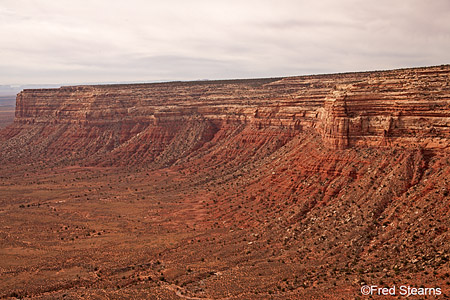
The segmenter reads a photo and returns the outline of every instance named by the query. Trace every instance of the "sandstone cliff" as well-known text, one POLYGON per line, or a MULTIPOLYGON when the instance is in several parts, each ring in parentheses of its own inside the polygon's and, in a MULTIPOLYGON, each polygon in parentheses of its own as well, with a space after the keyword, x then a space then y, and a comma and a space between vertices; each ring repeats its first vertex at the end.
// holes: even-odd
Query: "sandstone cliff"
POLYGON ((321 135, 325 144, 332 149, 344 149, 350 147, 367 145, 381 147, 396 145, 410 146, 415 145, 431 149, 447 149, 450 136, 450 66, 446 66, 373 72, 293 77, 268 79, 116 85, 82 86, 62 87, 58 89, 45 89, 25 90, 17 95, 16 117, 13 125, 1 132, 1 140, 6 141, 4 158, 11 159, 11 152, 16 157, 30 157, 29 152, 38 153, 41 158, 58 157, 87 160, 91 163, 101 161, 111 163, 127 160, 131 154, 135 158, 141 156, 144 161, 164 160, 172 162, 213 138, 217 132, 243 126, 252 128, 257 132, 267 127, 292 134, 312 128, 321 135), (181 150, 172 144, 176 135, 189 143, 181 150), (179 149, 171 155, 167 153, 161 156, 170 147, 179 149))

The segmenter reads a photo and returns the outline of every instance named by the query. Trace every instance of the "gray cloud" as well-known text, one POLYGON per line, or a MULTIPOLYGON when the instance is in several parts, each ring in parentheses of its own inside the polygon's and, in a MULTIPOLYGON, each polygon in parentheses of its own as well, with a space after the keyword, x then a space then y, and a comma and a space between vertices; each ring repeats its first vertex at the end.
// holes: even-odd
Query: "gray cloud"
POLYGON ((450 3, 446 0, 399 0, 395 1, 333 0, 230 0, 226 1, 194 0, 189 1, 175 0, 156 1, 134 0, 125 1, 87 0, 72 1, 66 0, 1 0, 0 5, 0 84, 102 82, 205 79, 259 77, 379 69, 449 63, 450 35, 450 3))

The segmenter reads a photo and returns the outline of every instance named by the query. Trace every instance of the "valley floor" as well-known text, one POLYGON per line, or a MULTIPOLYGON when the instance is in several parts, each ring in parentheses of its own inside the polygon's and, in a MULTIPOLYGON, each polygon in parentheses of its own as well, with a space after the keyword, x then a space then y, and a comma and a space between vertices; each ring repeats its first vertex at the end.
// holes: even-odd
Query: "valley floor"
POLYGON ((0 169, 0 297, 29 297, 35 299, 365 299, 360 290, 365 285, 388 287, 404 285, 442 289, 442 299, 450 296, 449 228, 450 154, 443 152, 434 152, 411 148, 328 150, 313 132, 277 134, 251 134, 244 128, 218 141, 211 141, 189 155, 166 166, 131 164, 117 167, 38 160, 20 164, 3 164, 0 169))

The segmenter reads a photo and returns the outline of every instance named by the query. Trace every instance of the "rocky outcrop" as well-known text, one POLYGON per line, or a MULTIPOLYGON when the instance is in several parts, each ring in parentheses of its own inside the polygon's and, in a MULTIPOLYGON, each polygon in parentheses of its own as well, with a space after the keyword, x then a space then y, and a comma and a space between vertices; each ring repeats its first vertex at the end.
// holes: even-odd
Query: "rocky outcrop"
POLYGON ((405 70, 377 73, 360 82, 347 85, 339 86, 325 101, 323 117, 323 133, 325 139, 330 146, 340 149, 356 145, 390 146, 395 145, 420 145, 426 148, 443 148, 448 146, 450 118, 449 85, 450 80, 448 66, 444 67, 405 70))

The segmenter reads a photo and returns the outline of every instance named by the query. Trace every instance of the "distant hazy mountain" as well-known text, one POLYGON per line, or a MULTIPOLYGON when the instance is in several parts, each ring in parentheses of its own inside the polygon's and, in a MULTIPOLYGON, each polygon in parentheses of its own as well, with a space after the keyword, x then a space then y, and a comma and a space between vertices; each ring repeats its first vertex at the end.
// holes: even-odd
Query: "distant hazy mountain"
POLYGON ((15 105, 15 96, 0 96, 0 108, 7 107, 14 107, 15 105))

